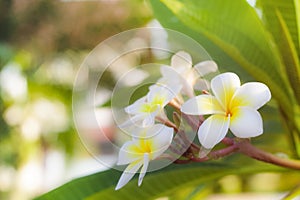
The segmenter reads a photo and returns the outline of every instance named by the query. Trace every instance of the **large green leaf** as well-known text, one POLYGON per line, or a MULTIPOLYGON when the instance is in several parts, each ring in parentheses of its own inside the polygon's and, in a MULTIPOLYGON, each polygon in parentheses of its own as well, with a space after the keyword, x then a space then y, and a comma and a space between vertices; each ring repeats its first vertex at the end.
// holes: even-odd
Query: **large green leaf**
POLYGON ((275 39, 275 41, 280 41, 281 39, 282 31, 279 22, 277 18, 277 13, 275 12, 279 12, 282 16, 282 18, 286 24, 287 30, 288 32, 291 36, 292 41, 295 47, 298 57, 300 57, 299 42, 299 19, 297 19, 298 16, 300 11, 296 9, 299 3, 299 0, 260 0, 257 2, 257 6, 262 10, 263 18, 266 23, 268 28, 272 34, 275 39))
POLYGON ((283 171, 284 169, 270 165, 253 162, 254 165, 249 165, 242 167, 238 166, 226 165, 218 163, 197 163, 181 165, 171 165, 159 171, 147 174, 143 182, 143 184, 139 189, 136 178, 130 182, 123 188, 117 191, 114 190, 121 173, 115 170, 110 170, 74 180, 40 197, 36 198, 36 200, 60 200, 70 199, 74 200, 89 199, 103 199, 110 200, 108 199, 116 200, 120 199, 124 200, 129 199, 129 200, 140 199, 153 199, 160 196, 168 195, 182 187, 194 186, 211 182, 211 181, 229 174, 246 174, 269 171, 283 171))
POLYGON ((281 55, 282 59, 284 63, 286 72, 298 102, 300 105, 300 87, 299 89, 300 81, 300 74, 299 57, 300 59, 299 45, 298 30, 296 14, 295 5, 293 0, 279 1, 281 0, 260 0, 257 5, 262 8, 263 17, 266 22, 268 29, 272 34, 275 40, 281 55))
POLYGON ((141 188, 137 190, 136 181, 131 182, 123 189, 117 192, 111 187, 101 191, 90 197, 86 200, 96 200, 100 199, 113 200, 119 199, 126 200, 150 200, 170 195, 183 187, 200 185, 210 183, 211 181, 229 174, 247 174, 255 172, 260 171, 270 170, 270 168, 260 167, 256 167, 252 166, 252 168, 246 167, 242 167, 210 165, 198 165, 198 166, 194 164, 190 167, 185 169, 168 171, 162 173, 158 173, 151 176, 146 177, 141 188))

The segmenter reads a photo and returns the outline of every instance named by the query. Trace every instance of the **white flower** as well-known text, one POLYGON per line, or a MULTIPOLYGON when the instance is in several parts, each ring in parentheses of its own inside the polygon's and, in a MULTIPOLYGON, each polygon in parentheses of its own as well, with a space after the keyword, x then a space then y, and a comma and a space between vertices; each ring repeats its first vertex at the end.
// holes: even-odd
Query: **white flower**
POLYGON ((207 61, 201 62, 192 67, 192 60, 191 56, 187 53, 181 50, 171 57, 171 67, 167 66, 161 66, 160 70, 163 77, 157 82, 168 84, 169 83, 182 85, 182 93, 187 95, 192 98, 194 95, 193 89, 194 87, 199 90, 206 89, 209 84, 203 79, 199 79, 199 76, 203 77, 205 75, 217 71, 217 64, 213 61, 207 61))
POLYGON ((181 85, 165 86, 161 84, 156 84, 149 87, 149 91, 147 95, 146 96, 139 99, 132 104, 125 108, 125 112, 126 112, 131 115, 132 115, 131 118, 121 125, 119 126, 122 127, 127 126, 132 124, 141 122, 141 126, 145 127, 153 125, 155 122, 155 117, 164 114, 164 110, 163 109, 173 98, 177 96, 181 88, 181 85))
POLYGON ((252 82, 246 83, 241 86, 239 77, 233 73, 223 73, 212 79, 211 84, 212 91, 215 96, 209 95, 200 95, 193 98, 184 103, 181 109, 183 113, 194 115, 202 115, 213 114, 205 120, 198 130, 198 137, 202 145, 207 149, 211 149, 224 138, 229 128, 235 136, 242 138, 246 138, 258 136, 263 133, 263 126, 262 119, 257 109, 258 109, 271 99, 271 94, 268 87, 265 84, 257 82, 252 82))
POLYGON ((122 165, 129 164, 121 176, 117 185, 115 189, 118 190, 129 182, 137 171, 141 168, 138 183, 139 187, 140 186, 145 175, 150 161, 155 159, 168 149, 172 141, 173 135, 173 129, 168 127, 161 124, 157 124, 149 128, 144 129, 139 135, 144 138, 133 138, 132 140, 125 143, 120 150, 118 160, 118 165, 122 165))

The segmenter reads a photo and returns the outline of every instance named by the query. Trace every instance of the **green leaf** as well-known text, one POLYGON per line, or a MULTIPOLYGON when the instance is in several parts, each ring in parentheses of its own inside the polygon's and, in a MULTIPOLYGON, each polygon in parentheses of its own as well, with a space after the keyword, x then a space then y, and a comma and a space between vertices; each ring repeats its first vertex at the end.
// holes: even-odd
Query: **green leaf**
POLYGON ((275 40, 285 66, 285 70, 289 79, 291 85, 294 91, 298 104, 300 104, 300 87, 299 89, 300 81, 300 74, 299 57, 300 59, 299 44, 298 31, 295 6, 293 0, 280 1, 278 0, 260 0, 259 5, 263 12, 263 17, 267 23, 266 23, 269 30, 272 34, 275 40))
POLYGON ((283 198, 286 200, 294 200, 298 197, 300 196, 300 184, 298 185, 290 192, 283 198))
POLYGON ((272 170, 266 166, 254 167, 245 167, 225 165, 200 164, 193 163, 189 167, 181 169, 159 172, 150 176, 146 176, 140 189, 137 188, 137 184, 136 180, 132 181, 128 184, 122 189, 118 191, 114 191, 114 186, 101 191, 92 196, 88 197, 87 200, 96 200, 100 199, 113 200, 117 199, 128 200, 138 200, 142 199, 145 200, 149 199, 150 200, 171 195, 175 192, 183 187, 194 186, 210 183, 211 181, 229 174, 246 174, 255 172, 259 171, 272 170))
POLYGON ((299 56, 300 52, 300 0, 294 0, 294 2, 296 13, 297 28, 298 34, 298 45, 299 46, 298 53, 299 56))
POLYGON ((74 180, 35 199, 37 200, 61 200, 70 199, 74 200, 91 199, 104 199, 108 200, 111 199, 115 200, 120 199, 124 200, 128 199, 132 200, 137 199, 152 199, 161 196, 168 195, 180 188, 194 186, 209 183, 213 180, 229 174, 246 174, 269 171, 279 172, 284 170, 283 168, 255 162, 253 165, 248 165, 243 167, 223 164, 219 163, 197 163, 178 165, 173 164, 161 170, 147 174, 143 181, 143 185, 139 188, 137 185, 137 179, 134 179, 123 188, 117 191, 114 190, 117 182, 121 174, 121 172, 112 169, 110 170, 98 173, 74 180))
POLYGON ((280 52, 281 52, 289 80, 294 90, 295 95, 299 105, 300 105, 300 87, 299 89, 300 81, 300 71, 299 58, 297 57, 297 53, 293 42, 286 25, 280 12, 277 9, 277 12, 276 12, 280 26, 281 33, 280 36, 281 36, 279 42, 280 46, 280 52))
POLYGON ((259 0, 257 3, 258 7, 262 9, 263 17, 263 18, 266 23, 268 28, 272 34, 275 40, 276 41, 280 41, 282 33, 282 29, 280 24, 277 18, 278 16, 277 12, 281 13, 282 19, 285 23, 286 25, 287 31, 291 37, 291 40, 295 47, 298 57, 300 57, 299 40, 299 13, 300 15, 299 8, 299 0, 259 0))

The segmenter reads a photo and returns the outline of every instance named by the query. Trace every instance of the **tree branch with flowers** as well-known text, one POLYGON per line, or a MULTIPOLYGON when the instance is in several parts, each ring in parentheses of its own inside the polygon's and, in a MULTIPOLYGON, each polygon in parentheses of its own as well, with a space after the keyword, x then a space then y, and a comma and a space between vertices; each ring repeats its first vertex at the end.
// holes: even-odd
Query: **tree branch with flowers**
MULTIPOLYGON (((146 96, 139 99, 124 109, 131 117, 119 126, 122 127, 138 124, 142 127, 142 131, 134 135, 132 140, 125 143, 119 152, 118 165, 129 164, 123 173, 116 187, 116 191, 121 188, 130 181, 134 174, 141 168, 138 185, 141 185, 150 161, 159 158, 169 146, 172 150, 172 142, 173 134, 178 134, 185 135, 185 131, 181 128, 180 124, 177 125, 170 120, 165 113, 164 108, 167 105, 173 106, 176 111, 172 114, 178 118, 180 114, 197 133, 201 147, 191 141, 186 151, 173 163, 181 164, 193 162, 203 162, 227 156, 233 153, 238 152, 255 159, 280 166, 295 169, 300 169, 300 161, 296 160, 281 158, 257 148, 251 144, 250 138, 263 134, 263 119, 257 110, 267 103, 271 98, 271 93, 269 89, 265 84, 258 82, 249 82, 241 85, 240 79, 235 73, 229 72, 223 73, 216 76, 211 80, 210 86, 202 83, 202 94, 195 96, 194 88, 198 78, 200 82, 209 83, 202 78, 205 74, 217 71, 217 65, 212 61, 206 61, 199 63, 192 67, 192 58, 187 52, 181 51, 173 56, 171 60, 171 66, 162 66, 161 71, 162 77, 153 85, 149 87, 149 91, 146 96), (227 146, 224 149, 212 150, 220 141, 227 146), (225 137, 229 129, 235 137, 225 137), (190 98, 183 103, 184 96, 190 98), (212 95, 206 90, 211 87, 212 95), (204 118, 205 114, 211 116, 204 118), (192 117, 197 115, 197 119, 192 117)), ((169 158, 167 154, 163 158, 169 158)))

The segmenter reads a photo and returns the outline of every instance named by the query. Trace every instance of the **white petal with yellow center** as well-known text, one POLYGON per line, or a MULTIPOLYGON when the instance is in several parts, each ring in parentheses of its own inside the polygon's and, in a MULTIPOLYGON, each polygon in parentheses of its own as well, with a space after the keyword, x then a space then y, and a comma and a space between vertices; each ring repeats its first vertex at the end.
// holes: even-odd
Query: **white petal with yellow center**
POLYGON ((137 114, 141 113, 141 109, 144 105, 146 101, 146 97, 143 97, 137 100, 132 104, 128 106, 125 108, 125 112, 127 112, 129 114, 137 114))
POLYGON ((157 85, 157 84, 149 87, 149 91, 147 95, 147 101, 152 105, 158 105, 162 107, 163 107, 168 104, 171 100, 177 96, 181 88, 180 86, 172 85, 172 87, 167 85, 157 85))
POLYGON ((198 132, 198 137, 200 142, 206 149, 210 149, 212 148, 224 138, 228 130, 230 122, 230 117, 228 116, 215 114, 211 116, 203 122, 203 124, 199 127, 198 132))
POLYGON ((239 77, 235 74, 230 72, 226 73, 224 73, 217 76, 212 79, 211 84, 211 88, 213 92, 213 93, 219 101, 221 105, 222 105, 224 109, 227 109, 232 98, 236 90, 236 89, 240 87, 240 81, 239 77))
POLYGON ((232 110, 233 114, 230 121, 230 129, 234 135, 238 137, 243 138, 255 137, 262 134, 263 132, 263 124, 261 116, 258 111, 250 107, 237 107, 232 110))
POLYGON ((250 82, 244 84, 239 88, 236 91, 234 95, 231 103, 231 107, 240 106, 249 106, 255 109, 258 109, 271 99, 271 93, 269 89, 265 84, 257 82, 250 82))
POLYGON ((216 98, 216 97, 209 95, 200 95, 190 99, 182 105, 181 110, 183 112, 187 114, 194 115, 201 115, 212 114, 221 113, 219 114, 225 113, 224 109, 221 106, 216 98))
POLYGON ((141 184, 144 177, 146 173, 148 166, 150 160, 153 160, 159 156, 168 149, 172 141, 173 135, 173 129, 161 124, 157 124, 145 130, 144 132, 141 128, 141 137, 134 137, 132 140, 125 143, 120 150, 118 160, 118 165, 126 164, 130 163, 129 165, 125 170, 120 179, 116 189, 119 189, 129 182, 129 181, 141 166, 143 166, 140 173, 139 180, 139 185, 141 184), (151 137, 147 136, 151 135, 151 137))
POLYGON ((140 152, 139 148, 136 143, 135 141, 127 141, 121 148, 119 152, 118 160, 117 165, 123 165, 131 163, 135 161, 140 160, 143 155, 143 152, 140 152))

